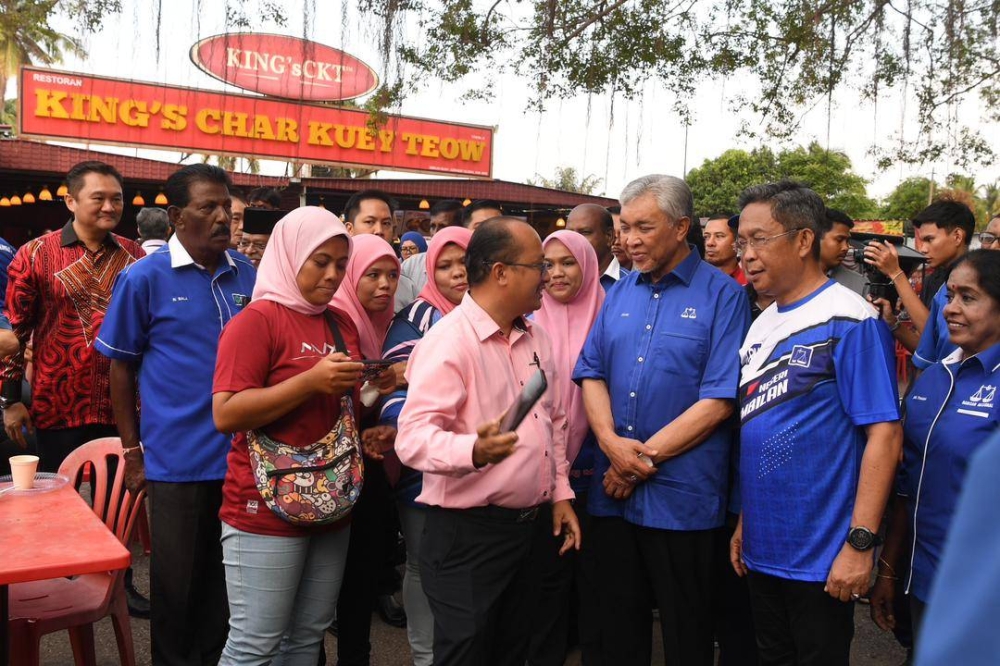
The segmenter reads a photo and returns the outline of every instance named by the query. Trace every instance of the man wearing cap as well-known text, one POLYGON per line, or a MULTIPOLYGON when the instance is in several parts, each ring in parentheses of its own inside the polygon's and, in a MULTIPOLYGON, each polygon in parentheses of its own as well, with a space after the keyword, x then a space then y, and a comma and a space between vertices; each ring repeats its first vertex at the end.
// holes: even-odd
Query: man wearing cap
POLYGON ((734 247, 739 220, 739 215, 719 214, 710 217, 703 230, 703 234, 705 246, 705 261, 706 261, 734 279, 742 286, 747 285, 747 279, 743 272, 734 247))
POLYGON ((276 223, 283 215, 284 211, 277 211, 273 209, 247 208, 244 212, 244 219, 241 238, 237 246, 237 251, 246 257, 256 269, 259 265, 260 261, 266 248, 276 223), (281 215, 274 215, 275 211, 281 215))

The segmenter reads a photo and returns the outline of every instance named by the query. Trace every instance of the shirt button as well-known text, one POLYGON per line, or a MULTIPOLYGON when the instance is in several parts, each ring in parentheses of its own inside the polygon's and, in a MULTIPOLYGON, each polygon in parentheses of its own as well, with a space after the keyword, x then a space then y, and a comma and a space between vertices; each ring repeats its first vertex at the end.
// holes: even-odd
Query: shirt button
POLYGON ((659 295, 661 294, 657 293, 655 295, 654 293, 654 298, 657 299, 661 296, 659 295))
POLYGON ((651 325, 646 325, 646 330, 651 330, 651 325))
POLYGON ((631 398, 635 398, 636 397, 636 393, 635 392, 631 392, 630 395, 631 398))
POLYGON ((633 430, 633 426, 628 426, 627 429, 630 432, 634 431, 633 430))
POLYGON ((638 362, 643 362, 643 357, 638 357, 638 362))

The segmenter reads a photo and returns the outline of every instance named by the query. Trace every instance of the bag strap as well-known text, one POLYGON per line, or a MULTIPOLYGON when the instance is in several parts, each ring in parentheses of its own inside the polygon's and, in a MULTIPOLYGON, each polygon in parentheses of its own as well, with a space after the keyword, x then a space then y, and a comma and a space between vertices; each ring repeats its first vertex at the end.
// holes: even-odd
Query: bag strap
POLYGON ((325 309, 324 314, 325 318, 331 331, 338 351, 340 351, 350 357, 350 352, 340 332, 333 315, 330 309, 325 309))

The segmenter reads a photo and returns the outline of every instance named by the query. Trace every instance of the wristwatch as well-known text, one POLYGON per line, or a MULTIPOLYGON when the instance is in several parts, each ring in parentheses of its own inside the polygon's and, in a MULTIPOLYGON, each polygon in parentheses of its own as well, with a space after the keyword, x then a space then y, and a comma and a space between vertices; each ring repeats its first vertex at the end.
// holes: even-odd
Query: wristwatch
POLYGON ((854 549, 863 552, 871 549, 875 546, 880 544, 881 540, 878 535, 865 527, 861 526, 855 526, 850 529, 848 535, 846 542, 854 549))

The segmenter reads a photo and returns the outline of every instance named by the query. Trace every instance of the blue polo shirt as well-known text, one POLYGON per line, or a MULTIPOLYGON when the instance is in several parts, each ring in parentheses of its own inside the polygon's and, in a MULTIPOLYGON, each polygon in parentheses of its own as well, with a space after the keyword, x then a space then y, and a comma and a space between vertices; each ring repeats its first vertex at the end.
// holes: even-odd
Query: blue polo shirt
POLYGON ((1000 633, 997 629, 997 619, 1000 615, 1000 531, 997 527, 997 508, 1000 502, 1000 434, 996 432, 971 459, 967 480, 960 496, 937 576, 932 588, 916 654, 916 666, 995 666, 1000 649, 1000 633))
POLYGON ((926 325, 922 333, 917 347, 912 357, 914 365, 923 370, 941 361, 958 348, 950 340, 947 324, 944 318, 943 310, 947 303, 947 285, 943 284, 935 294, 932 300, 929 314, 926 325))
POLYGON ((906 419, 904 425, 904 456, 900 476, 900 493, 906 496, 911 519, 913 545, 911 571, 907 591, 922 601, 927 601, 961 491, 964 485, 970 457, 997 431, 1000 420, 997 391, 1000 380, 1000 343, 978 354, 965 359, 958 349, 943 361, 932 366, 919 377, 906 400, 906 419))
POLYGON ((158 482, 190 482, 224 479, 231 436, 217 432, 212 417, 212 387, 219 337, 223 327, 250 301, 257 272, 243 256, 228 251, 213 274, 196 264, 175 235, 167 245, 123 270, 116 281, 104 323, 95 344, 98 351, 112 359, 137 363, 141 403, 140 434, 144 449, 146 478, 158 482))
MULTIPOLYGON (((749 325, 749 305, 744 290, 736 282, 702 260, 692 246, 690 255, 660 280, 652 284, 649 275, 631 271, 610 291, 584 346, 574 372, 574 380, 597 379, 607 383, 617 435, 645 442, 701 399, 736 399, 739 375, 739 347, 749 325)), ((730 450, 734 429, 724 425, 692 450, 657 465, 657 474, 638 486, 629 498, 621 501, 608 497, 603 488, 603 476, 611 465, 606 455, 596 447, 588 510, 595 516, 617 516, 639 526, 676 530, 701 530, 722 526, 725 517, 730 450)))

